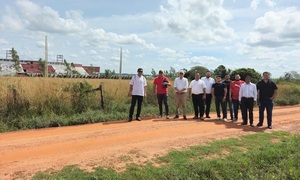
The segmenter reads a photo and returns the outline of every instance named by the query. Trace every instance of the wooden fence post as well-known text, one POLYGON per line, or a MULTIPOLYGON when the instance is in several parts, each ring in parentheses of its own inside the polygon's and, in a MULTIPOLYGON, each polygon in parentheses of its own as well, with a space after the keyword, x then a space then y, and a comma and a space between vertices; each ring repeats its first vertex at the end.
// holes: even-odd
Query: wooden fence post
POLYGON ((102 111, 104 109, 104 105, 103 94, 103 85, 102 84, 104 83, 101 83, 99 87, 100 93, 100 99, 102 111))

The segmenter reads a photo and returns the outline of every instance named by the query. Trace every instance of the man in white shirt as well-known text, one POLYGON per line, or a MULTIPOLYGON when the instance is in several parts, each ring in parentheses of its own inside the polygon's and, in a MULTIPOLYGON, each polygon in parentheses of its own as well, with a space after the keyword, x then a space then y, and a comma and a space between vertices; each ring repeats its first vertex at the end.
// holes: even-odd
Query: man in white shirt
POLYGON ((241 85, 241 87, 239 93, 239 101, 241 105, 242 109, 242 115, 243 123, 240 125, 247 125, 248 117, 248 110, 249 112, 250 127, 254 127, 253 120, 253 107, 257 100, 257 92, 256 85, 252 83, 251 82, 251 78, 248 74, 245 78, 245 83, 241 85))
POLYGON ((201 80, 203 80, 206 85, 206 94, 205 103, 206 107, 204 106, 206 117, 206 118, 210 118, 209 114, 210 112, 211 103, 212 99, 212 95, 211 92, 212 86, 215 82, 216 81, 212 78, 211 77, 211 72, 209 71, 207 71, 205 77, 202 77, 201 80))
POLYGON ((143 74, 143 70, 142 68, 138 68, 137 72, 138 74, 133 76, 132 78, 131 78, 129 91, 128 96, 130 96, 132 97, 130 110, 129 113, 129 117, 128 122, 131 122, 134 111, 134 109, 137 101, 137 107, 136 120, 141 121, 140 115, 141 111, 141 108, 144 95, 146 98, 146 90, 147 82, 145 78, 142 74, 143 74))
POLYGON ((175 94, 176 106, 175 115, 174 119, 178 119, 179 117, 179 108, 180 104, 182 105, 183 117, 184 120, 187 120, 186 113, 186 94, 188 87, 188 82, 187 78, 184 77, 184 71, 180 70, 179 73, 179 77, 176 78, 174 82, 174 88, 176 93, 175 94))
POLYGON ((192 100, 194 108, 195 116, 194 115, 193 119, 198 119, 199 113, 200 110, 200 119, 203 120, 204 120, 204 104, 203 99, 205 99, 206 93, 206 86, 204 82, 200 78, 200 73, 196 72, 195 75, 195 79, 191 81, 190 85, 189 86, 189 96, 193 95, 192 96, 192 100))

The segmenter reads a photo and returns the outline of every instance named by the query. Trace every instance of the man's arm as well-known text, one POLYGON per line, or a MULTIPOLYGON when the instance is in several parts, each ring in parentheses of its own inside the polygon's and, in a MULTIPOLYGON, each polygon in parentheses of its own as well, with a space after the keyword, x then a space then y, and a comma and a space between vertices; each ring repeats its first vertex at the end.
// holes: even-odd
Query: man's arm
POLYGON ((211 93, 213 100, 215 98, 214 91, 214 87, 212 87, 211 89, 211 93))
POLYGON ((223 101, 226 101, 227 89, 226 85, 224 89, 224 94, 223 101))
POLYGON ((269 99, 274 100, 278 93, 278 89, 276 89, 275 91, 274 89, 274 93, 273 96, 269 99))
POLYGON ((147 95, 147 86, 144 86, 144 97, 148 96, 147 95))
POLYGON ((153 90, 154 94, 157 94, 156 89, 157 86, 154 79, 153 86, 153 90))
POLYGON ((133 85, 130 84, 129 89, 128 96, 132 96, 133 85))

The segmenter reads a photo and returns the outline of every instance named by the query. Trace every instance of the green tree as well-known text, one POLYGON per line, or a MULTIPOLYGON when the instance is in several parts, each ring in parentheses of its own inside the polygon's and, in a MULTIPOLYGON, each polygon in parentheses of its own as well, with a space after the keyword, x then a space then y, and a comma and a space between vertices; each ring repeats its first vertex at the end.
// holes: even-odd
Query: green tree
POLYGON ((70 64, 66 61, 68 60, 64 59, 64 64, 66 68, 65 70, 67 75, 71 74, 72 70, 70 64))
POLYGON ((11 51, 12 55, 12 59, 14 63, 13 67, 14 67, 17 73, 21 71, 20 60, 19 62, 19 57, 16 50, 15 50, 13 47, 11 51))
POLYGON ((294 71, 288 71, 290 72, 285 72, 283 76, 279 76, 281 77, 277 80, 283 81, 297 82, 296 83, 300 82, 300 74, 298 72, 294 71))
POLYGON ((234 76, 237 74, 239 74, 242 80, 245 80, 246 75, 249 75, 253 78, 251 78, 253 83, 257 83, 261 78, 261 77, 260 73, 255 70, 251 68, 238 68, 240 69, 233 70, 231 73, 231 79, 234 79, 234 76))
POLYGON ((38 63, 40 65, 41 71, 41 73, 44 77, 45 71, 45 60, 42 60, 42 58, 39 58, 38 63))
POLYGON ((291 71, 289 72, 285 72, 284 77, 286 80, 291 80, 300 79, 300 74, 296 71, 291 71))
POLYGON ((177 73, 175 69, 176 68, 170 67, 169 74, 168 72, 168 77, 172 78, 177 76, 177 73))
POLYGON ((112 72, 111 70, 111 75, 116 75, 116 73, 114 69, 112 72))
POLYGON ((106 69, 105 69, 104 73, 105 71, 105 77, 108 78, 110 77, 111 71, 112 70, 106 69))
POLYGON ((157 75, 155 70, 152 68, 151 73, 153 78, 154 77, 157 75))
POLYGON ((208 70, 206 67, 200 66, 195 66, 193 67, 188 71, 185 73, 185 77, 191 80, 193 80, 196 72, 199 72, 201 77, 204 76, 205 76, 205 75, 208 70))
POLYGON ((219 75, 223 78, 224 78, 226 74, 230 74, 231 70, 226 68, 224 65, 219 65, 213 72, 214 76, 219 75))

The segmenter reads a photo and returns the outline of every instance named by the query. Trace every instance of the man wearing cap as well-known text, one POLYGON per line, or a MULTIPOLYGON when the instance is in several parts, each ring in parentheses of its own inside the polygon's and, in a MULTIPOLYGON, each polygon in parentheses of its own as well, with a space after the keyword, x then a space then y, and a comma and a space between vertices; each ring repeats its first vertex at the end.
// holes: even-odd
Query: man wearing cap
POLYGON ((142 74, 143 74, 143 70, 142 68, 138 68, 137 73, 137 75, 135 75, 131 78, 129 91, 128 96, 130 96, 132 97, 130 110, 129 113, 129 117, 128 121, 131 122, 132 120, 133 115, 136 102, 137 102, 137 107, 136 120, 141 121, 140 115, 141 111, 141 108, 144 95, 146 98, 146 88, 147 84, 146 79, 142 74))
POLYGON ((166 117, 168 120, 169 118, 169 112, 168 95, 168 86, 171 86, 169 79, 165 76, 164 75, 163 70, 159 70, 159 75, 154 79, 153 84, 153 90, 157 96, 159 108, 159 116, 161 119, 162 115, 162 103, 164 102, 166 117))
POLYGON ((174 82, 174 87, 176 94, 175 92, 176 107, 174 120, 175 119, 179 118, 179 108, 180 104, 182 105, 183 115, 183 119, 186 120, 187 120, 186 113, 186 94, 188 87, 188 82, 187 78, 184 77, 184 71, 180 70, 179 73, 179 77, 176 78, 174 82))

